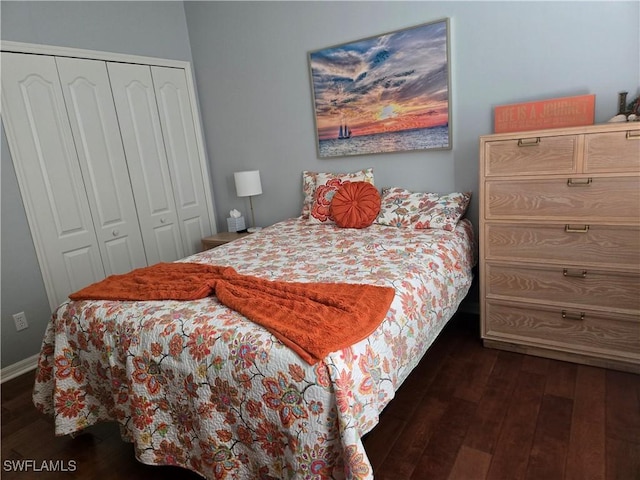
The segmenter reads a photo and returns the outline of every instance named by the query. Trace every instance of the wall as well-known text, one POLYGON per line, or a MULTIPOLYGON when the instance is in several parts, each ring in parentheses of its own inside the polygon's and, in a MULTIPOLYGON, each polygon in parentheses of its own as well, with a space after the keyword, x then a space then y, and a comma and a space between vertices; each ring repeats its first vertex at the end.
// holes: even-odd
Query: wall
MULTIPOLYGON (((478 159, 478 136, 492 132, 492 114, 494 105, 590 93, 596 94, 596 122, 605 122, 617 112, 617 92, 629 89, 631 98, 639 93, 639 2, 459 2, 443 1, 411 2, 184 2, 203 119, 212 168, 219 229, 227 230, 225 220, 231 207, 247 212, 248 202, 235 196, 233 171, 260 168, 264 193, 254 201, 257 222, 264 226, 299 213, 302 200, 301 171, 348 171, 373 166, 377 185, 446 192, 454 190, 477 191, 478 159), (449 151, 424 151, 319 160, 316 156, 313 115, 307 59, 307 52, 443 18, 450 17, 451 30, 453 150, 449 151)), ((470 217, 477 220, 477 202, 472 202, 470 217)))
MULTIPOLYGON (((184 10, 181 2, 14 2, 2 0, 1 40, 54 45, 128 54, 192 61, 184 10)), ((5 135, 2 128, 1 141, 1 286, 1 367, 5 367, 39 352, 45 328, 51 314, 37 260, 5 135), (30 325, 27 330, 16 332, 11 314, 24 310, 30 325)))
MULTIPOLYGON (((617 92, 628 89, 635 97, 640 76, 640 4, 636 2, 395 2, 184 2, 75 2, 14 2, 2 0, 1 39, 193 61, 213 181, 219 229, 226 230, 226 215, 232 207, 248 212, 248 201, 236 198, 232 172, 242 169, 261 169, 264 194, 254 201, 257 222, 264 225, 299 214, 301 203, 301 174, 302 170, 347 171, 373 166, 377 184, 436 191, 466 190, 477 191, 478 136, 492 131, 492 110, 495 105, 586 93, 596 93, 596 122, 604 122, 617 112, 617 92), (322 160, 316 157, 307 55, 309 51, 443 18, 451 18, 453 150, 440 152, 412 152, 322 160)), ((1 305, 1 364, 2 368, 37 353, 50 312, 3 131, 1 137, 1 305), (16 334, 11 314, 25 310, 31 327, 16 334)), ((472 203, 470 217, 477 221, 477 203, 472 203)))

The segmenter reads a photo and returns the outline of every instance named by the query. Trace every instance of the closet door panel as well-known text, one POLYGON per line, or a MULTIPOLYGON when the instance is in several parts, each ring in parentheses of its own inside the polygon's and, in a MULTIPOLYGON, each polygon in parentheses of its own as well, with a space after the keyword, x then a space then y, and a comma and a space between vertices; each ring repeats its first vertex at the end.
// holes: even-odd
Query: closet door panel
POLYGON ((88 202, 68 120, 55 62, 53 57, 2 52, 2 93, 3 119, 33 238, 42 268, 43 276, 52 309, 67 299, 69 293, 105 277, 88 202))
POLYGON ((111 86, 126 156, 144 244, 149 264, 176 260, 184 256, 169 168, 167 161, 151 74, 149 66, 115 63, 107 63, 111 86))
POLYGON ((83 247, 67 250, 62 252, 62 258, 64 269, 66 276, 69 280, 69 288, 67 293, 62 295, 58 301, 58 305, 67 300, 68 295, 104 278, 105 274, 102 264, 98 265, 97 263, 92 261, 95 257, 95 246, 89 245, 83 247))
POLYGON ((132 248, 130 236, 124 235, 120 235, 116 232, 116 238, 105 240, 101 245, 104 251, 103 258, 103 263, 106 271, 113 272, 107 274, 117 274, 126 273, 136 268, 143 267, 147 265, 144 255, 144 250, 141 258, 132 248))
POLYGON ((56 61, 73 134, 91 209, 105 269, 107 275, 124 273, 147 264, 122 142, 105 62, 94 60, 58 57, 56 61))
POLYGON ((201 152, 199 152, 194 121, 185 70, 180 68, 162 67, 153 66, 151 68, 168 163, 173 183, 178 217, 186 256, 200 251, 202 238, 211 235, 211 224, 206 203, 204 180, 201 169, 201 152))
POLYGON ((184 256, 181 248, 179 248, 179 244, 176 240, 176 225, 169 225, 165 227, 162 226, 154 229, 153 232, 154 235, 153 240, 154 244, 153 247, 158 253, 160 260, 158 261, 170 261, 181 258, 184 256))

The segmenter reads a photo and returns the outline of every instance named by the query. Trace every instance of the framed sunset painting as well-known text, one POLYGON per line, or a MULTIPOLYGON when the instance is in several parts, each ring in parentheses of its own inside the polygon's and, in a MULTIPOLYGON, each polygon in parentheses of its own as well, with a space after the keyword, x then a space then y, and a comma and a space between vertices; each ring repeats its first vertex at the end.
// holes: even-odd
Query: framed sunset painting
POLYGON ((322 158, 416 150, 451 149, 449 19, 436 21, 311 52, 308 56, 312 88, 318 157, 322 158))

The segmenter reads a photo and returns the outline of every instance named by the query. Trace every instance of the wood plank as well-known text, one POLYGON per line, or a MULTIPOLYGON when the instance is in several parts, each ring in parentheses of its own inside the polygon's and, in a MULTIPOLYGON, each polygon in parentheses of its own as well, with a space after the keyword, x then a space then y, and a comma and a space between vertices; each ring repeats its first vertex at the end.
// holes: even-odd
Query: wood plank
POLYGON ((574 398, 575 387, 577 368, 577 364, 559 361, 553 361, 553 362, 547 376, 545 388, 545 394, 571 399, 574 398))
POLYGON ((640 376, 622 372, 612 371, 606 371, 606 425, 605 429, 606 439, 606 479, 618 479, 627 478, 640 479, 640 376))
POLYGON ((579 365, 577 370, 574 405, 565 473, 565 480, 604 480, 605 474, 605 370, 598 368, 579 365))
POLYGON ((24 408, 24 405, 31 405, 32 390, 35 379, 35 373, 32 371, 8 381, 2 384, 1 395, 2 399, 1 434, 1 438, 4 439, 20 430, 22 428, 37 420, 45 417, 37 412, 34 408, 24 408))
POLYGON ((537 419, 544 391, 545 377, 533 373, 521 371, 503 424, 498 441, 496 445, 487 479, 503 480, 524 478, 536 427, 537 419))
POLYGON ((606 446, 606 478, 612 480, 625 479, 640 480, 640 443, 634 443, 607 437, 606 446))
POLYGON ((447 480, 467 480, 474 479, 479 480, 484 479, 488 471, 491 460, 491 455, 485 452, 468 447, 463 445, 459 451, 454 465, 447 480))
POLYGON ((526 355, 523 359, 522 370, 528 372, 535 373, 546 376, 548 372, 551 363, 550 359, 530 355, 526 355))
POLYGON ((570 435, 573 404, 571 399, 549 395, 544 395, 538 418, 535 435, 528 463, 526 475, 527 480, 552 479, 558 479, 563 478, 568 444, 570 435))
POLYGON ((484 394, 485 388, 490 376, 498 356, 498 351, 494 350, 485 351, 480 341, 477 340, 469 346, 469 353, 465 358, 465 366, 462 370, 454 395, 459 398, 475 403, 479 402, 484 394))
POLYGON ((380 417, 380 423, 375 427, 376 431, 376 435, 367 435, 363 440, 364 446, 371 463, 374 472, 381 468, 393 447, 407 425, 406 421, 394 415, 383 412, 384 417, 380 417))
POLYGON ((456 460, 457 454, 464 440, 469 423, 475 414, 476 404, 457 398, 453 398, 446 411, 434 428, 435 429, 419 461, 416 465, 411 479, 420 480, 426 479, 435 480, 446 480, 451 472, 456 460))
POLYGON ((447 408, 447 402, 432 396, 426 396, 416 410, 413 418, 403 431, 401 437, 397 439, 384 462, 375 473, 375 479, 386 478, 395 479, 410 478, 434 430, 435 426, 444 414, 447 408))
POLYGON ((629 373, 614 371, 606 371, 606 435, 607 439, 614 439, 636 443, 640 443, 640 437, 638 433, 640 430, 640 399, 638 393, 640 390, 640 375, 636 375, 629 373))
POLYGON ((455 348, 446 358, 446 362, 441 368, 436 377, 430 386, 428 392, 429 395, 440 398, 449 399, 455 395, 460 380, 465 374, 468 367, 466 359, 476 350, 480 347, 476 340, 465 336, 461 336, 455 348))
POLYGON ((32 459, 41 462, 48 459, 66 459, 62 453, 68 443, 74 441, 69 437, 54 437, 51 423, 47 419, 39 418, 10 436, 10 437, 3 439, 2 446, 3 459, 10 450, 20 458, 32 459), (50 432, 50 435, 43 435, 43 432, 50 432))
POLYGON ((464 445, 468 447, 489 453, 493 453, 511 397, 517 381, 524 355, 503 351, 499 351, 493 370, 485 387, 483 395, 476 410, 475 416, 470 425, 465 438, 464 445))

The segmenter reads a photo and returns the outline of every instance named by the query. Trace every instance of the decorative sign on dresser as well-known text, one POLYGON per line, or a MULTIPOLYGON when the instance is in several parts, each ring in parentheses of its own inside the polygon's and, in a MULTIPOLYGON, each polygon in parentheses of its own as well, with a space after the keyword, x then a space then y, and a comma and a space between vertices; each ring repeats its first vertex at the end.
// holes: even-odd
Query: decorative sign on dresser
POLYGON ((500 133, 519 132, 531 130, 593 125, 595 110, 595 94, 558 98, 515 104, 496 106, 494 112, 494 133, 500 133))
POLYGON ((640 123, 632 122, 480 136, 480 279, 481 333, 485 346, 640 373, 640 123))

